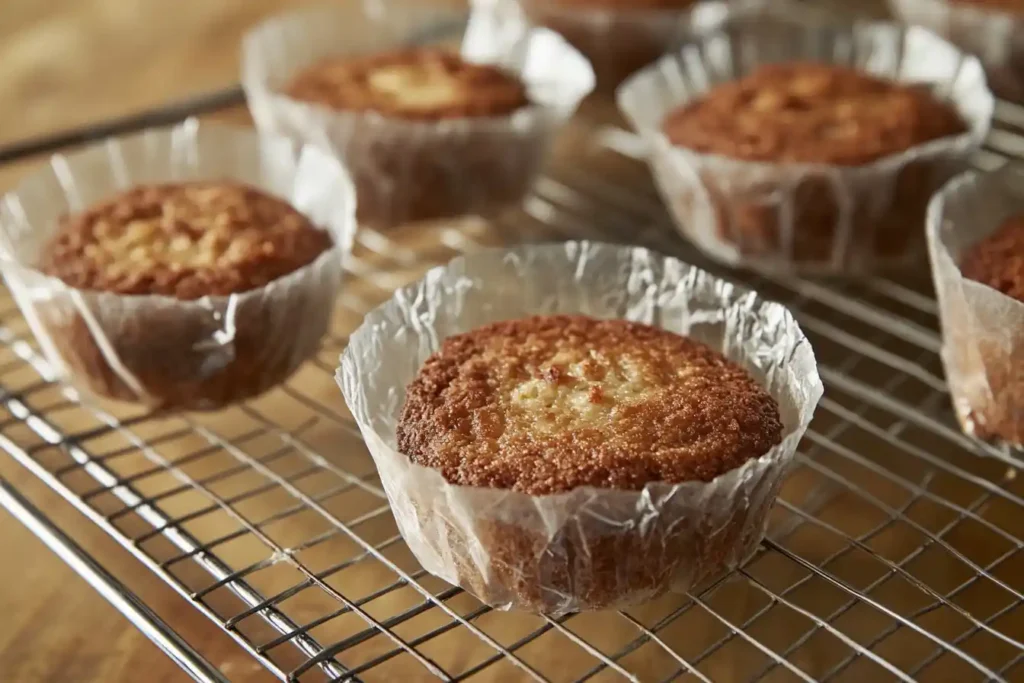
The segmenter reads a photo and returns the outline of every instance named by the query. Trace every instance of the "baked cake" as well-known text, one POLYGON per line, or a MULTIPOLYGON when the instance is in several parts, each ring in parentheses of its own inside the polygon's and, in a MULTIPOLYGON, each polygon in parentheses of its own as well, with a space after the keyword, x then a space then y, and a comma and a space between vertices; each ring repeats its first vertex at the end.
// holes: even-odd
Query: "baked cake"
POLYGON ((306 265, 333 245, 328 233, 315 227, 307 218, 284 201, 244 185, 215 182, 196 182, 136 187, 63 220, 56 235, 43 252, 39 269, 76 289, 131 295, 162 295, 190 301, 205 296, 224 296, 261 287, 306 265))
MULTIPOLYGON (((984 401, 973 401, 971 421, 975 426, 975 434, 985 440, 999 439, 1016 444, 1024 443, 1024 340, 1020 339, 1021 331, 1005 327, 989 331, 991 336, 979 333, 973 340, 988 385, 984 401)), ((986 285, 1017 301, 1024 302, 1024 213, 1005 220, 997 230, 968 249, 961 258, 960 267, 963 276, 986 285)), ((973 367, 968 358, 964 367, 973 367)))
POLYGON ((532 105, 525 83, 514 74, 492 65, 471 63, 440 47, 424 47, 370 55, 338 57, 320 61, 295 74, 280 91, 294 101, 335 111, 340 118, 330 131, 346 131, 337 138, 338 152, 345 161, 357 185, 359 221, 379 227, 497 211, 520 200, 527 193, 544 157, 546 138, 515 133, 507 120, 532 105))
MULTIPOLYGON (((691 153, 777 166, 780 186, 793 197, 791 207, 782 206, 769 172, 762 166, 748 171, 755 182, 736 176, 733 171, 706 172, 702 176, 716 214, 717 237, 749 257, 767 257, 789 252, 788 258, 797 263, 828 264, 838 247, 847 249, 851 261, 865 261, 862 250, 883 258, 901 255, 918 239, 928 199, 945 177, 940 166, 928 160, 906 163, 885 195, 900 198, 882 212, 870 197, 843 196, 828 168, 858 168, 895 156, 919 145, 965 133, 969 128, 952 105, 934 96, 925 85, 897 83, 844 66, 799 62, 764 65, 739 80, 715 86, 703 96, 673 111, 663 121, 663 132, 672 144, 691 153), (853 213, 849 244, 838 243, 842 213, 853 213), (796 183, 788 169, 798 165, 821 165, 825 172, 806 171, 796 183), (791 224, 796 234, 786 233, 791 224)), ((683 196, 684 209, 694 198, 683 196)))
POLYGON ((743 79, 718 86, 702 98, 671 113, 664 122, 664 132, 672 143, 695 151, 749 161, 780 163, 813 163, 855 167, 897 153, 924 142, 964 132, 967 128, 954 107, 935 98, 925 86, 896 83, 847 67, 808 63, 765 64, 743 79))
POLYGON ((468 117, 489 117, 506 115, 530 103, 524 84, 515 76, 492 65, 469 63, 456 54, 438 47, 426 47, 355 58, 338 57, 319 62, 297 74, 284 90, 291 98, 340 110, 377 112, 384 115, 412 119, 433 120, 468 117))
POLYGON ((321 289, 278 284, 333 249, 333 238, 284 201, 247 186, 226 182, 193 182, 135 187, 63 219, 39 257, 38 269, 80 293, 90 312, 86 317, 79 310, 41 309, 54 344, 76 376, 85 377, 96 394, 126 400, 142 399, 169 408, 213 408, 257 394, 285 379, 311 351, 309 338, 322 336, 324 324, 314 312, 330 307, 321 289), (264 291, 238 300, 234 306, 191 304, 193 300, 264 291))
MULTIPOLYGON (((573 316, 543 316, 497 323, 446 339, 409 386, 397 433, 399 450, 417 464, 435 469, 451 484, 504 489, 537 496, 564 493, 583 487, 635 491, 653 483, 707 482, 769 452, 782 441, 783 427, 777 403, 743 368, 697 341, 640 323, 573 316)), ((462 579, 486 599, 489 586, 500 585, 517 595, 517 604, 541 611, 555 607, 566 594, 593 608, 613 606, 624 595, 656 595, 686 568, 715 571, 742 559, 756 539, 747 537, 767 513, 775 494, 762 492, 731 514, 726 528, 713 530, 683 529, 671 515, 655 515, 642 531, 621 524, 610 530, 597 519, 561 528, 554 540, 540 537, 514 521, 480 520, 473 539, 463 539, 453 526, 448 535, 462 579), (487 554, 489 576, 482 576, 469 545, 479 543, 487 554), (573 569, 573 555, 587 553, 586 570, 573 569)))

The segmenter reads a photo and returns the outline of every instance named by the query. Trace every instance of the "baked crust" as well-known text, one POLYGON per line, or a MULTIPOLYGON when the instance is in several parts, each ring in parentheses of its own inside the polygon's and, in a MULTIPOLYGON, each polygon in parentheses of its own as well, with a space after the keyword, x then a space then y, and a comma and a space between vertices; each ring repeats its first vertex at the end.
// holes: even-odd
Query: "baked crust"
POLYGON ((650 326, 619 320, 601 321, 581 316, 543 316, 493 324, 446 340, 439 351, 427 361, 409 388, 398 430, 399 449, 418 464, 438 469, 450 483, 514 490, 536 495, 564 492, 582 486, 637 490, 652 482, 708 481, 764 454, 781 441, 782 427, 776 402, 744 369, 699 342, 650 326))
POLYGON ((961 271, 964 277, 980 282, 1017 300, 1024 302, 1024 213, 1006 219, 997 230, 970 248, 964 255, 960 264, 961 271))
POLYGON ((188 301, 207 296, 222 296, 259 288, 314 261, 333 244, 327 232, 317 229, 305 216, 280 199, 242 184, 215 182, 195 182, 135 187, 62 220, 54 238, 44 249, 38 269, 76 289, 131 295, 165 295, 188 301))
POLYGON ((296 75, 283 91, 296 100, 327 106, 335 110, 374 111, 384 115, 408 119, 438 120, 454 118, 504 116, 530 104, 525 85, 515 76, 492 65, 470 63, 453 53, 436 46, 397 51, 361 57, 338 57, 316 63, 296 75))
POLYGON ((892 82, 847 67, 808 63, 787 63, 762 66, 744 78, 714 88, 702 98, 669 114, 662 127, 671 143, 702 153, 716 154, 735 159, 781 163, 819 163, 846 166, 861 165, 903 151, 924 142, 965 132, 968 128, 952 106, 933 97, 925 87, 892 82))

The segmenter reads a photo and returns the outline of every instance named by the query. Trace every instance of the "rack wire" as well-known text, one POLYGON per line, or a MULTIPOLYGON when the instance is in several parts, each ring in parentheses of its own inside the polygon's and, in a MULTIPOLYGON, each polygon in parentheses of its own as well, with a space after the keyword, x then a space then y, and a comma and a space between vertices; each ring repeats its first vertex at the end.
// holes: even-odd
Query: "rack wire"
MULTIPOLYGON (((474 221, 388 232, 361 230, 333 330, 319 355, 283 387, 257 400, 214 414, 159 414, 121 405, 87 405, 69 388, 58 383, 9 297, 0 298, 0 447, 118 541, 280 678, 291 681, 513 681, 1024 681, 1024 484, 1018 457, 963 436, 953 418, 938 356, 937 311, 926 272, 848 282, 809 280, 773 273, 727 271, 705 260, 677 237, 635 152, 636 140, 620 129, 604 128, 584 134, 591 142, 567 164, 554 166, 519 212, 490 223, 474 221), (491 610, 464 592, 424 573, 398 535, 374 468, 332 377, 347 336, 367 310, 432 266, 482 245, 585 237, 642 244, 680 256, 783 302, 793 310, 816 349, 827 391, 772 517, 770 532, 758 555, 744 567, 683 595, 670 595, 632 610, 552 618, 491 610)), ((1024 154, 1024 109, 1000 103, 997 129, 973 163, 986 170, 1024 154)), ((165 643, 199 680, 225 680, 167 624, 136 606, 146 622, 165 631, 165 643)), ((0 161, 150 122, 146 117, 1 152, 0 161)), ((235 103, 236 90, 155 115, 162 120, 235 103)), ((88 563, 75 569, 122 596, 126 589, 88 563)), ((33 512, 6 494, 0 502, 29 521, 33 512)), ((52 540, 55 531, 33 523, 33 531, 52 540)))

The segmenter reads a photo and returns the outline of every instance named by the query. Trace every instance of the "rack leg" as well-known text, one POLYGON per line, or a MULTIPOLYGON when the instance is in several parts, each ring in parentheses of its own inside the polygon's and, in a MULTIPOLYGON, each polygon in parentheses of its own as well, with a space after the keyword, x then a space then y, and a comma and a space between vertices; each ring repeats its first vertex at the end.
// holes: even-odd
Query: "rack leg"
POLYGON ((208 661, 197 652, 134 594, 48 519, 43 513, 0 477, 0 505, 30 530, 50 549, 91 585, 114 607, 195 680, 204 683, 229 683, 227 679, 208 661))

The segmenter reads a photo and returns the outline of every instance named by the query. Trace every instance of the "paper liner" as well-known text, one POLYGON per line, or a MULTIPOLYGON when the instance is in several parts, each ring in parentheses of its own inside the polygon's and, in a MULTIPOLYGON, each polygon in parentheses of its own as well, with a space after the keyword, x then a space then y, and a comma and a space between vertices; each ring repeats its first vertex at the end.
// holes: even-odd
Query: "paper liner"
MULTIPOLYGON (((717 27, 730 16, 762 8, 770 4, 765 0, 734 0, 730 2, 697 2, 687 7, 673 8, 630 7, 626 1, 617 6, 565 2, 561 0, 511 0, 518 2, 527 18, 536 24, 546 26, 560 33, 592 62, 600 90, 611 90, 627 77, 678 46, 689 37, 717 27)), ((477 0, 477 2, 491 2, 503 0, 477 0)))
POLYGON ((829 25, 773 17, 755 20, 731 20, 723 29, 641 71, 618 88, 618 104, 645 142, 654 178, 681 232, 707 253, 723 262, 790 271, 796 269, 827 274, 847 274, 918 263, 924 260, 923 222, 927 204, 933 192, 959 170, 968 154, 978 148, 989 131, 994 103, 979 62, 924 29, 881 24, 829 25), (763 64, 784 61, 811 61, 852 66, 896 81, 932 84, 935 94, 953 103, 969 126, 967 133, 925 143, 861 166, 753 162, 696 152, 670 143, 660 126, 672 110, 701 97, 716 85, 741 78, 763 64))
POLYGON ((51 364, 83 393, 139 402, 165 408, 211 409, 261 393, 287 378, 304 360, 314 354, 328 326, 342 276, 342 257, 350 251, 354 232, 354 191, 345 169, 330 155, 309 147, 300 150, 292 141, 245 129, 202 124, 192 120, 178 126, 110 140, 67 155, 57 155, 3 198, 0 215, 0 257, 5 281, 51 364), (168 296, 119 294, 73 289, 33 268, 43 248, 57 231, 59 218, 138 184, 199 180, 237 180, 284 198, 332 236, 336 245, 310 264, 263 287, 238 294, 183 301, 168 296))
POLYGON ((970 4, 953 0, 888 0, 893 12, 901 21, 922 26, 946 38, 966 51, 979 57, 985 66, 993 90, 1002 97, 1024 103, 1024 13, 970 4))
POLYGON ((422 282, 398 291, 390 301, 368 315, 342 355, 338 380, 377 467, 401 533, 424 568, 451 583, 458 584, 492 606, 560 614, 577 610, 626 607, 670 590, 683 592, 703 579, 749 559, 763 536, 769 511, 822 392, 812 349, 788 311, 679 261, 643 249, 582 242, 480 251, 429 272, 422 282), (582 488, 547 496, 448 484, 438 471, 418 465, 397 450, 396 429, 404 401, 404 389, 444 339, 494 321, 553 313, 578 313, 604 318, 623 318, 657 325, 707 343, 753 372, 779 402, 785 428, 783 442, 765 455, 707 483, 651 483, 639 492, 582 488))
POLYGON ((1024 166, 1008 165, 991 174, 967 173, 953 180, 937 194, 929 207, 927 233, 943 333, 942 357, 956 413, 965 432, 987 441, 1003 442, 1016 446, 1024 445, 1024 303, 986 285, 966 278, 961 273, 958 263, 966 250, 998 229, 1008 217, 1024 213, 1024 166))
POLYGON ((295 12, 268 20, 245 37, 242 58, 242 80, 257 127, 328 148, 346 161, 357 186, 360 222, 386 227, 409 222, 475 214, 488 216, 522 200, 531 187, 559 129, 593 87, 593 72, 586 59, 554 32, 531 28, 514 16, 496 12, 474 12, 467 22, 465 13, 446 12, 419 0, 361 1, 362 16, 353 20, 353 9, 335 5, 295 12), (279 92, 300 70, 331 56, 379 53, 416 44, 436 43, 452 37, 462 37, 461 54, 469 61, 497 65, 516 74, 526 85, 532 104, 507 116, 449 119, 435 122, 402 120, 372 112, 346 112, 297 101, 279 92))

